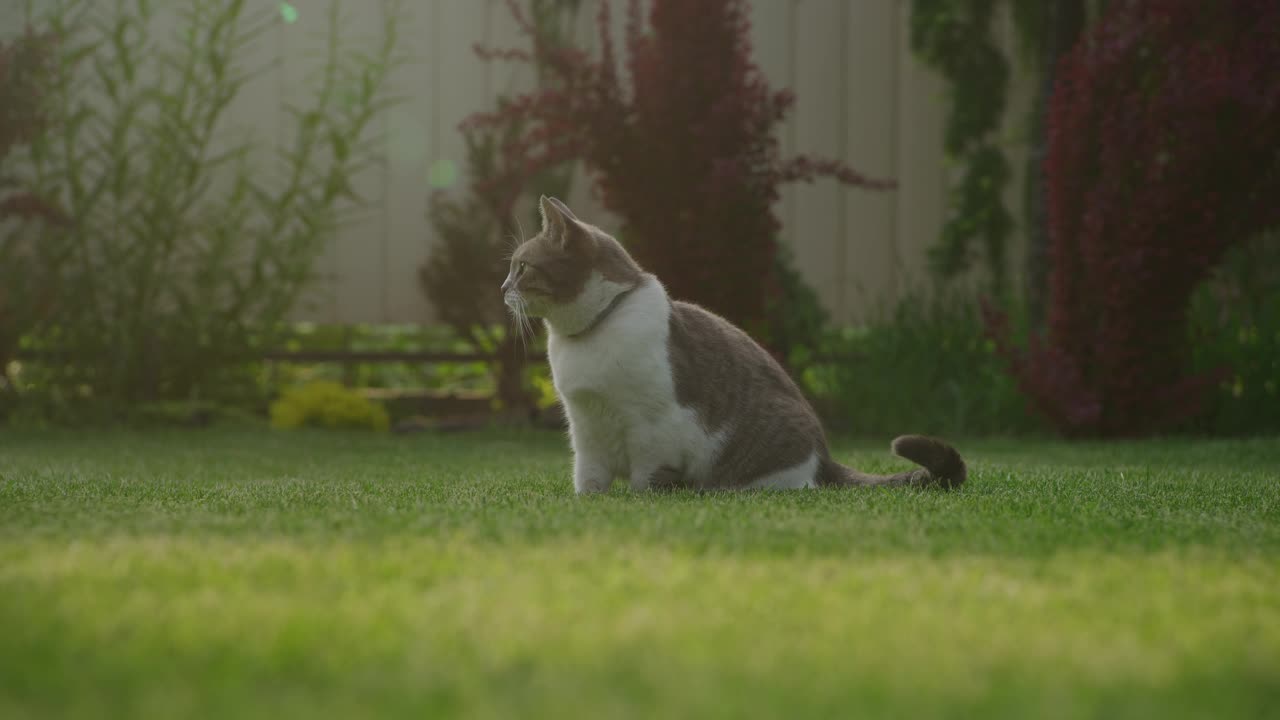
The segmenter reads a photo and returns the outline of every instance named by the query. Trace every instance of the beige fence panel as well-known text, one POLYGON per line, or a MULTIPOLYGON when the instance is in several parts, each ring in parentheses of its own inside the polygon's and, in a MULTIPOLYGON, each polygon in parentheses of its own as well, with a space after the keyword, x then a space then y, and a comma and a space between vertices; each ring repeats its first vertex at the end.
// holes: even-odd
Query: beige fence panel
POLYGON ((0 0, 0 40, 8 41, 21 34, 26 23, 26 14, 23 0, 0 0))

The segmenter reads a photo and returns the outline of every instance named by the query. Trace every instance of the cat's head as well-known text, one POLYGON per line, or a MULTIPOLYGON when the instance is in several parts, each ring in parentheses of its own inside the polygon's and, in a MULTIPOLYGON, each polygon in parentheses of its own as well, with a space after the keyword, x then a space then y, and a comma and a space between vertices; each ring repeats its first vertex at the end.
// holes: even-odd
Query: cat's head
POLYGON ((621 293, 634 288, 643 280, 644 273, 616 240, 596 227, 580 221, 564 203, 556 199, 543 196, 540 200, 542 227, 538 234, 517 247, 511 258, 509 272, 502 286, 504 301, 519 321, 533 317, 544 318, 558 333, 570 335, 580 332, 621 293))

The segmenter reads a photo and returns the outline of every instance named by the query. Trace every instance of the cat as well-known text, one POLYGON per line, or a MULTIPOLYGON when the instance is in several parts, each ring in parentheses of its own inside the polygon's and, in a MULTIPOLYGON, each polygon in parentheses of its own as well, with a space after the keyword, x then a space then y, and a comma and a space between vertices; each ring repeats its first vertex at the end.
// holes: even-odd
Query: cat
POLYGON ((966 480, 966 465, 957 451, 945 442, 916 434, 895 438, 891 451, 923 467, 890 475, 864 474, 832 460, 816 412, 784 369, 755 341, 731 323, 696 305, 670 299, 660 280, 642 269, 617 240, 598 228, 579 220, 562 201, 544 196, 540 200, 542 231, 517 246, 501 289, 505 302, 521 327, 528 328, 529 318, 541 318, 548 330, 547 351, 555 388, 567 415, 573 458, 573 486, 578 494, 607 492, 620 477, 634 490, 710 489, 781 489, 832 486, 912 485, 957 488, 966 480))

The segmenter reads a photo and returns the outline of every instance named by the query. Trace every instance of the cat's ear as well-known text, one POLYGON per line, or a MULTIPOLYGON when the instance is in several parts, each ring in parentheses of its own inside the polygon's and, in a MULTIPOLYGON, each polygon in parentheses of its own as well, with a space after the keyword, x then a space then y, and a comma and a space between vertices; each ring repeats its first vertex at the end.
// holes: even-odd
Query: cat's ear
POLYGON ((542 221, 542 233, 552 237, 560 236, 564 232, 567 219, 547 195, 541 195, 539 204, 542 221))
POLYGON ((572 249, 581 246, 589 240, 587 231, 568 207, 558 199, 542 195, 539 204, 542 217, 542 232, 555 244, 563 249, 572 249))
POLYGON ((565 203, 555 197, 544 196, 548 202, 558 210, 569 220, 574 221, 578 221, 578 219, 565 203))

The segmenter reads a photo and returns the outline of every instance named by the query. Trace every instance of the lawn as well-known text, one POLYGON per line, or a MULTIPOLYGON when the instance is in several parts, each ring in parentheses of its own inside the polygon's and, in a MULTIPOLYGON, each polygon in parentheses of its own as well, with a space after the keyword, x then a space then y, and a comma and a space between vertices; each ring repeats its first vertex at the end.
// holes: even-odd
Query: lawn
MULTIPOLYGON (((1072 445, 1001 440, 964 442, 972 483, 956 494, 899 489, 746 494, 572 496, 564 438, 543 433, 378 437, 247 431, 0 433, 0 717, 246 718, 383 717, 905 717, 1275 717, 1280 714, 1280 441, 1265 440, 1072 445)), ((873 471, 906 467, 887 455, 888 436, 875 442, 836 442, 836 455, 873 471)))

